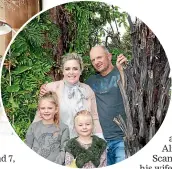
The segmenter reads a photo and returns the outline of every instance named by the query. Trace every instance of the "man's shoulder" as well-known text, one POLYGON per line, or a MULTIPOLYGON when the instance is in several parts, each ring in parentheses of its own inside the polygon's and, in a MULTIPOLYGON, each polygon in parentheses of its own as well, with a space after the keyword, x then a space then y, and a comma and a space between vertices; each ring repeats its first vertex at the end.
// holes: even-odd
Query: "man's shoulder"
POLYGON ((119 71, 117 67, 113 67, 115 68, 110 72, 114 75, 118 75, 119 73, 119 71))
POLYGON ((92 75, 84 82, 89 85, 96 79, 97 75, 98 74, 93 74, 95 75, 92 75))

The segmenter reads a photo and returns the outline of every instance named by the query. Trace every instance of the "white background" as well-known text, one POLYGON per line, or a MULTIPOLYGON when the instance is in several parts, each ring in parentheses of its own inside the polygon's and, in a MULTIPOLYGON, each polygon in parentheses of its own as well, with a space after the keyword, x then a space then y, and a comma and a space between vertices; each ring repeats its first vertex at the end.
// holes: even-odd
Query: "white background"
MULTIPOLYGON (((130 14, 139 18, 148 25, 157 36, 164 48, 171 65, 172 46, 171 42, 172 38, 172 30, 171 21, 172 11, 170 3, 170 0, 163 1, 157 0, 156 1, 152 0, 114 0, 112 1, 108 0, 106 1, 102 1, 112 4, 116 5, 126 11, 130 14)), ((169 137, 172 136, 172 116, 171 111, 172 107, 171 103, 164 122, 157 133, 154 137, 144 148, 134 155, 128 159, 113 166, 110 166, 106 168, 125 169, 140 169, 140 165, 144 166, 144 169, 152 169, 148 167, 150 167, 167 165, 167 164, 172 166, 172 162, 168 164, 168 163, 152 163, 152 155, 157 154, 160 156, 172 156, 172 153, 163 153, 161 152, 165 144, 168 145, 170 144, 169 137)), ((7 163, 0 162, 0 168, 10 168, 17 169, 30 168, 34 168, 38 167, 42 169, 46 168, 66 168, 48 161, 38 155, 28 148, 20 139, 15 133, 13 135, 9 134, 13 129, 8 125, 10 131, 6 133, 0 135, 0 157, 7 155, 13 155, 14 163, 7 162, 7 163)), ((44 4, 44 9, 52 7, 70 1, 64 0, 44 0, 46 4, 44 4)), ((165 168, 160 169, 166 169, 165 168)))

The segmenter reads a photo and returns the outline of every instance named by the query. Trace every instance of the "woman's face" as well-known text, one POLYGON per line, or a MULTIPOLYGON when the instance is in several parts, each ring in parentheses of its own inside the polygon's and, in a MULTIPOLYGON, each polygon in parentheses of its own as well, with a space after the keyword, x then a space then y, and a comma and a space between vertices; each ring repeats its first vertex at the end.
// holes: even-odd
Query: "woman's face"
POLYGON ((64 79, 65 80, 71 84, 74 84, 78 82, 81 74, 81 70, 80 65, 77 60, 69 60, 65 62, 63 67, 63 71, 64 79))

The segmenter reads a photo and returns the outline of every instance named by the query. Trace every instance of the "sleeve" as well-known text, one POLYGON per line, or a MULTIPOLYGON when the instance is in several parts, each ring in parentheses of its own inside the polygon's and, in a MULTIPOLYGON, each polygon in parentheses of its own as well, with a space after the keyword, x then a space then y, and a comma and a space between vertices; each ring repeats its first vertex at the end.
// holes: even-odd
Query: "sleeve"
POLYGON ((71 166, 72 168, 71 164, 72 166, 72 162, 74 162, 74 156, 68 152, 66 152, 65 159, 65 166, 69 166, 70 167, 71 166))
POLYGON ((55 92, 56 92, 58 87, 59 87, 59 85, 60 81, 54 81, 56 82, 51 82, 47 84, 46 83, 46 87, 47 93, 48 91, 55 92))
POLYGON ((91 88, 90 89, 90 98, 89 98, 91 101, 91 113, 93 117, 94 125, 95 127, 94 132, 97 133, 102 133, 102 130, 100 125, 99 118, 97 110, 97 107, 95 95, 91 88))
POLYGON ((65 148, 67 141, 68 143, 69 137, 69 130, 67 127, 63 130, 61 138, 60 152, 61 153, 57 155, 59 156, 56 157, 56 163, 63 165, 65 161, 65 148))
POLYGON ((100 164, 98 168, 105 167, 107 166, 107 150, 105 150, 102 154, 100 158, 100 164))
POLYGON ((93 119, 98 120, 99 119, 97 109, 97 107, 95 95, 93 91, 91 91, 91 110, 93 117, 93 119))
POLYGON ((33 125, 31 124, 26 134, 26 140, 25 141, 26 145, 32 149, 34 141, 34 134, 33 129, 33 125))

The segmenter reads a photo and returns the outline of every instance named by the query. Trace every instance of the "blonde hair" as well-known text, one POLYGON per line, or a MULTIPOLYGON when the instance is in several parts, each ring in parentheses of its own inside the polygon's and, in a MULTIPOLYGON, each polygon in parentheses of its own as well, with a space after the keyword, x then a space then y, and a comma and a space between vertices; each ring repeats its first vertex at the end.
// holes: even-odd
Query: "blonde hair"
POLYGON ((90 116, 92 120, 92 124, 94 125, 93 120, 93 118, 90 112, 86 110, 82 110, 78 112, 77 112, 75 116, 74 117, 74 123, 75 125, 75 120, 77 117, 81 115, 90 116))
POLYGON ((81 55, 80 55, 76 53, 67 53, 67 54, 62 56, 62 69, 64 69, 64 65, 67 61, 71 60, 75 60, 79 63, 81 71, 82 72, 84 68, 84 67, 81 55))
MULTIPOLYGON (((45 93, 43 96, 39 97, 38 104, 38 108, 39 106, 41 101, 45 99, 51 99, 52 101, 50 102, 54 104, 56 108, 59 108, 59 103, 57 95, 55 92, 47 92, 49 93, 45 93)), ((54 118, 54 122, 57 126, 59 123, 59 111, 55 113, 54 118)))

